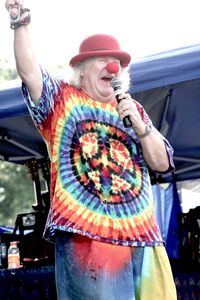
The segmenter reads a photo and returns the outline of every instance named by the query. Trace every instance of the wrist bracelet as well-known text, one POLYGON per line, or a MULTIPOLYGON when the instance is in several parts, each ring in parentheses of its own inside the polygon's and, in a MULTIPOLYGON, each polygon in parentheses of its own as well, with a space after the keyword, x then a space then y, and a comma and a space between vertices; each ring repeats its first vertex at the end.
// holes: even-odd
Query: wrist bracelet
POLYGON ((150 126, 148 125, 146 125, 145 132, 144 133, 139 135, 140 134, 136 134, 138 138, 142 139, 143 138, 150 134, 152 130, 150 126))
POLYGON ((16 18, 12 18, 12 16, 10 16, 11 21, 10 24, 10 28, 14 30, 20 27, 20 26, 24 26, 29 24, 31 22, 31 18, 30 9, 26 8, 19 8, 19 13, 17 17, 16 18), (22 19, 20 19, 21 17, 26 11, 28 13, 27 16, 22 19))

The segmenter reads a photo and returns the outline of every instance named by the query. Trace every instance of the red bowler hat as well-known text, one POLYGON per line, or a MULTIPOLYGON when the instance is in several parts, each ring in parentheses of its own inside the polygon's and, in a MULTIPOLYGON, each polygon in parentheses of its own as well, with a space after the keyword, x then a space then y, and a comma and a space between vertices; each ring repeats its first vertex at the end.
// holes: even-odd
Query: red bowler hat
POLYGON ((122 68, 123 67, 125 67, 130 63, 131 57, 127 52, 120 50, 120 46, 118 41, 113 37, 109 35, 103 34, 97 34, 88 37, 81 42, 79 49, 79 54, 75 56, 71 59, 69 64, 72 66, 79 62, 80 62, 91 57, 95 57, 108 56, 114 57, 120 60, 122 68))

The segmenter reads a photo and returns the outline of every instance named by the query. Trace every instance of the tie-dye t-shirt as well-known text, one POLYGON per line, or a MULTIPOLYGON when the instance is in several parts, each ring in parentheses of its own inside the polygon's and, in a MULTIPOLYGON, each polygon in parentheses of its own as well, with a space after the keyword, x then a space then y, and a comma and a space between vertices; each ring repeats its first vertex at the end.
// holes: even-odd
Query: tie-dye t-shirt
MULTIPOLYGON (((51 205, 45 229, 45 238, 52 239, 56 231, 60 230, 79 234, 97 240, 109 243, 130 246, 151 246, 163 244, 162 238, 154 214, 152 192, 148 168, 144 160, 140 142, 132 128, 125 128, 117 113, 115 100, 105 103, 96 101, 80 90, 50 76, 46 71, 42 69, 43 77, 43 90, 39 105, 35 106, 29 96, 27 89, 23 85, 23 92, 34 121, 39 131, 46 142, 51 162, 51 205)), ((169 143, 156 130, 141 105, 135 102, 144 121, 152 127, 160 136, 164 140, 170 161, 170 170, 173 169, 172 155, 173 151, 169 143)))

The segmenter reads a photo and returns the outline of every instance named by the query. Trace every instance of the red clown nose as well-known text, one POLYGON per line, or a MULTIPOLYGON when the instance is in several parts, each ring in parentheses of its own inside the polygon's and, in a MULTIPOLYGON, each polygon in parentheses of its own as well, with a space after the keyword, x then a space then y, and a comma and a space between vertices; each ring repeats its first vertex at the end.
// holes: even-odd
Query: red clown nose
POLYGON ((119 71, 119 67, 118 63, 108 63, 106 67, 107 71, 110 73, 115 74, 119 71))

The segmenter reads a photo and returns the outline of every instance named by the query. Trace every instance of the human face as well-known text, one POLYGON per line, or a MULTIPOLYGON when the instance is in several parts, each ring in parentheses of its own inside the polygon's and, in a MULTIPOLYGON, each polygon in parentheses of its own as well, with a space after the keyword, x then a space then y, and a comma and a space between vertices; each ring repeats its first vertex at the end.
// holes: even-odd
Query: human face
POLYGON ((111 57, 97 57, 99 58, 94 58, 90 60, 87 61, 83 69, 81 86, 82 90, 86 93, 92 98, 98 101, 105 102, 110 100, 114 98, 114 93, 113 89, 110 84, 113 77, 119 74, 121 71, 120 61, 118 59, 111 57), (107 64, 113 62, 119 64, 119 70, 117 74, 111 74, 106 68, 107 64))

